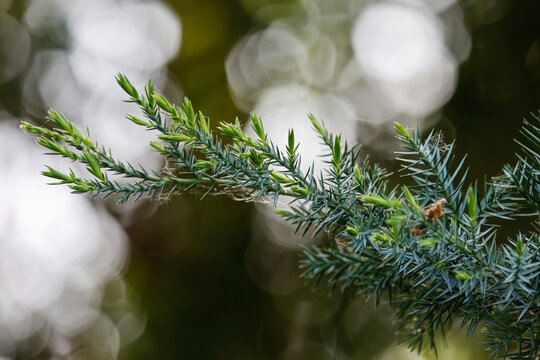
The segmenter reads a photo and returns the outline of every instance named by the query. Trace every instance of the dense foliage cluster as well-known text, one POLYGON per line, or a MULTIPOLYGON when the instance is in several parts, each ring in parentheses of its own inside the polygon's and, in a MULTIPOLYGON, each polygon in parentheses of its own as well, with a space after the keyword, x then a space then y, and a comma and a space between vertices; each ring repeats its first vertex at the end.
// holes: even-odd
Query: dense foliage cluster
POLYGON ((76 193, 116 195, 120 202, 143 195, 161 197, 187 191, 197 191, 203 194, 225 194, 248 201, 272 199, 276 205, 281 197, 289 204, 277 212, 301 230, 327 231, 331 240, 327 245, 306 250, 300 262, 305 277, 316 280, 327 279, 332 285, 394 304, 396 317, 411 348, 420 350, 425 344, 435 347, 434 338, 438 331, 444 332, 452 318, 460 317, 470 336, 478 327, 486 337, 486 344, 492 355, 518 359, 536 359, 539 353, 540 329, 539 309, 540 263, 538 228, 540 203, 540 121, 537 117, 523 128, 522 152, 514 166, 506 165, 501 176, 489 181, 468 183, 465 159, 457 160, 453 156, 454 144, 444 145, 438 133, 432 132, 423 140, 417 131, 411 131, 397 123, 395 127, 404 149, 399 159, 403 164, 402 174, 414 185, 391 188, 387 183, 388 173, 377 165, 359 161, 357 148, 342 143, 339 135, 330 134, 318 120, 310 116, 314 129, 328 149, 326 170, 317 174, 312 166, 303 172, 293 129, 289 131, 288 143, 283 150, 268 139, 259 117, 251 115, 251 126, 257 137, 247 136, 240 123, 221 123, 218 130, 228 142, 224 143, 213 133, 208 119, 200 112, 196 113, 187 99, 179 108, 154 91, 151 81, 142 96, 124 76, 118 75, 118 83, 143 111, 145 119, 127 116, 133 123, 158 132, 157 139, 149 144, 166 159, 167 165, 160 174, 118 160, 59 113, 50 110, 51 129, 22 122, 23 129, 38 135, 37 142, 55 154, 85 165, 91 177, 78 176, 73 170, 66 173, 48 167, 44 175, 70 187, 76 193), (511 218, 520 215, 527 215, 533 223, 533 233, 520 233, 500 246, 495 241, 495 218, 511 218), (119 182, 118 175, 132 180, 119 182))

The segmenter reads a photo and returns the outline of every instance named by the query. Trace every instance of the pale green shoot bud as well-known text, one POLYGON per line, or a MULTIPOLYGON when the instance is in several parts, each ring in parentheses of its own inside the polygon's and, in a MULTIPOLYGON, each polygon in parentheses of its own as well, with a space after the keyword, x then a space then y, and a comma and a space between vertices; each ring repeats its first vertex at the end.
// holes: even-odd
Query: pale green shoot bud
POLYGON ((293 215, 293 213, 287 210, 279 209, 278 209, 274 212, 277 212, 275 213, 281 216, 287 217, 293 215))
POLYGON ((328 132, 323 126, 315 117, 314 115, 310 114, 308 116, 313 126, 318 133, 325 137, 328 137, 328 132))
POLYGON ((273 170, 270 174, 271 177, 275 180, 280 183, 293 183, 294 181, 288 177, 278 172, 274 171, 273 170))
POLYGON ((408 202, 410 207, 414 210, 418 212, 422 211, 421 210, 419 205, 408 188, 409 187, 403 186, 403 193, 408 202))
POLYGON ((470 187, 468 193, 467 200, 467 204, 469 215, 471 220, 471 224, 474 225, 476 224, 477 216, 477 207, 476 196, 475 192, 472 187, 470 187))
POLYGON ((439 239, 435 238, 428 238, 424 239, 421 239, 419 242, 421 247, 429 247, 434 245, 438 243, 439 241, 439 239))
POLYGON ((48 177, 62 181, 62 183, 72 183, 73 179, 68 175, 61 172, 49 166, 46 166, 48 170, 49 171, 42 171, 41 174, 47 177, 48 177))
POLYGON ((151 147, 152 147, 156 150, 161 153, 166 153, 167 151, 165 147, 161 144, 157 142, 153 141, 150 142, 151 147))
POLYGON ((308 196, 309 194, 309 190, 307 188, 303 188, 296 186, 292 186, 291 189, 293 192, 299 195, 304 196, 308 196))
POLYGON ((400 135, 406 138, 410 138, 411 136, 404 126, 401 124, 397 122, 394 122, 395 129, 399 135, 400 135))
POLYGON ((152 126, 151 125, 151 124, 136 117, 131 115, 127 115, 126 118, 132 122, 137 125, 148 127, 152 126))
POLYGON ((361 173, 360 169, 356 166, 354 168, 354 172, 358 182, 360 183, 358 184, 363 184, 364 177, 363 176, 361 173))
POLYGON ((139 98, 138 93, 134 86, 131 83, 127 78, 126 76, 120 73, 119 72, 116 76, 117 83, 121 86, 124 91, 133 98, 139 98))
POLYGON ((357 227, 353 227, 347 226, 346 231, 349 235, 356 236, 360 235, 360 231, 357 227))
POLYGON ((158 138, 165 141, 174 142, 183 142, 190 141, 194 140, 194 138, 181 134, 171 133, 168 135, 159 135, 158 138))
POLYGON ((463 281, 467 281, 472 279, 472 276, 466 273, 460 272, 456 272, 456 278, 463 281))
POLYGON ((392 239, 388 234, 382 233, 373 233, 370 239, 374 242, 386 244, 391 242, 392 240, 392 239))
POLYGON ((252 121, 251 126, 252 128, 259 138, 261 140, 265 143, 267 139, 267 135, 265 133, 263 125, 261 119, 254 114, 252 112, 250 115, 252 121))
POLYGON ((341 152, 340 137, 336 135, 334 141, 334 143, 332 147, 332 162, 335 168, 339 170, 341 163, 341 152))
POLYGON ((200 110, 199 112, 199 117, 198 115, 199 124, 200 128, 204 131, 205 134, 210 134, 210 123, 209 118, 208 120, 200 110))
POLYGON ((76 183, 68 185, 68 187, 72 189, 74 193, 84 193, 92 191, 96 189, 95 186, 91 186, 90 184, 84 183, 80 182, 82 183, 76 183))
POLYGON ((87 170, 92 174, 101 180, 104 181, 105 179, 104 175, 101 170, 99 166, 99 164, 97 160, 93 155, 86 151, 83 151, 83 155, 86 160, 88 164, 87 170))
POLYGON ((153 94, 152 98, 161 109, 168 113, 172 113, 174 112, 174 108, 162 95, 158 94, 153 94))
POLYGON ((193 166, 196 168, 203 169, 207 169, 211 168, 216 165, 212 162, 204 160, 197 160, 195 164, 193 166))
POLYGON ((361 200, 366 203, 387 208, 391 208, 393 203, 389 200, 376 195, 365 195, 361 197, 361 200))

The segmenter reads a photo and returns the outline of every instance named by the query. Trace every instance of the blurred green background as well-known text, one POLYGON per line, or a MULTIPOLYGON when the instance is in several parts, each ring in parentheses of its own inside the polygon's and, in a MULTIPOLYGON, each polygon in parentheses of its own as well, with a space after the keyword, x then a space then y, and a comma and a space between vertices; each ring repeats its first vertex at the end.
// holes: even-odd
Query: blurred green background
MULTIPOLYGON (((270 229, 284 227, 262 209, 224 197, 199 198, 187 195, 167 201, 156 209, 152 202, 144 202, 129 214, 130 221, 111 203, 105 204, 129 235, 129 256, 122 274, 126 295, 144 329, 121 343, 117 359, 406 359, 416 357, 397 346, 390 311, 383 306, 375 312, 373 304, 348 293, 334 292, 322 285, 315 289, 300 279, 297 264, 300 245, 311 241, 294 239, 281 244, 269 239, 270 229)), ((503 164, 513 161, 516 148, 513 138, 518 135, 521 119, 540 108, 540 2, 531 0, 463 0, 436 13, 445 31, 451 21, 460 21, 471 44, 463 58, 456 61, 455 89, 447 100, 422 114, 404 116, 409 125, 419 121, 424 129, 434 127, 444 130, 449 142, 455 137, 459 157, 467 154, 472 178, 497 175, 503 164)), ((335 33, 348 38, 353 22, 372 1, 337 1, 332 6, 324 1, 218 0, 169 0, 166 5, 182 24, 180 52, 167 63, 167 75, 177 87, 171 96, 187 95, 197 109, 201 109, 215 122, 245 119, 249 110, 257 108, 257 101, 239 99, 225 65, 234 47, 246 37, 261 32, 281 21, 291 28, 315 21, 327 13, 335 14, 335 23, 344 16, 350 15, 335 33)), ((57 22, 52 31, 30 32, 31 46, 16 75, 0 83, 0 109, 18 119, 27 118, 37 122, 42 120, 49 105, 45 100, 29 109, 26 85, 36 54, 45 49, 70 49, 70 41, 60 41, 58 34, 65 34, 67 27, 57 22)), ((488 356, 481 351, 480 337, 468 342, 456 328, 439 351, 441 359, 478 359, 488 356)), ((0 0, 0 9, 24 26, 28 21, 29 0, 0 0)), ((376 142, 383 141, 395 144, 390 132, 385 132, 366 146, 364 151, 394 171, 397 167, 388 154, 379 149, 376 142)), ((23 359, 53 357, 50 347, 36 353, 28 350, 34 343, 26 338, 10 356, 23 359)), ((119 310, 114 301, 116 287, 113 281, 105 287, 101 311, 114 319, 119 310)), ((100 350, 90 348, 72 358, 89 359, 105 358, 100 350)), ((351 58, 355 49, 337 36, 337 49, 351 58)), ((10 49, 2 46, 0 66, 11 66, 10 49)), ((68 338, 76 344, 78 338, 97 336, 90 325, 89 330, 68 338)), ((339 87, 336 83, 311 81, 311 88, 339 87)), ((511 234, 515 226, 507 223, 501 232, 511 234)), ((0 40, 7 45, 11 39, 2 33, 0 40)), ((396 2, 413 6, 421 0, 396 2)), ((369 122, 360 131, 369 132, 372 126, 369 122)), ((387 119, 401 119, 399 111, 387 119)), ((280 72, 276 84, 285 81, 280 72)), ((335 68, 342 66, 338 55, 335 68)), ((355 87, 349 90, 354 100, 355 87)), ((290 234, 287 228, 279 234, 290 234)), ((61 89, 63 79, 57 78, 61 89)), ((152 49, 140 48, 141 53, 152 49)))

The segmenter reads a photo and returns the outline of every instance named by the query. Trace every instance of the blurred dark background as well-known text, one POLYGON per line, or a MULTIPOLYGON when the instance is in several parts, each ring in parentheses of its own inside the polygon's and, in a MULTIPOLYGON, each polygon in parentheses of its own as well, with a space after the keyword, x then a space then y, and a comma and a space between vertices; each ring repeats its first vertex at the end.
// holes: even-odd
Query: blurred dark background
MULTIPOLYGON (((331 128, 364 145, 363 152, 394 171, 399 168, 392 158, 397 145, 392 133, 393 120, 426 130, 442 129, 448 142, 456 140, 458 157, 467 154, 472 179, 497 175, 503 165, 513 161, 521 120, 540 108, 540 2, 529 0, 404 0, 400 1, 318 0, 172 0, 168 1, 104 0, 0 0, 0 136, 2 140, 0 180, 0 288, 6 295, 0 304, 0 355, 8 359, 412 359, 434 358, 432 353, 412 354, 396 344, 390 310, 320 285, 315 289, 300 278, 297 260, 302 246, 316 240, 300 239, 264 205, 247 204, 220 197, 200 198, 188 195, 157 203, 147 200, 121 207, 97 199, 73 204, 67 189, 55 189, 56 198, 40 197, 51 187, 42 187, 30 196, 28 188, 43 183, 40 149, 18 133, 18 122, 23 119, 41 123, 51 106, 88 128, 118 155, 158 169, 161 165, 147 145, 150 135, 121 119, 124 113, 137 111, 123 100, 114 83, 115 72, 124 72, 140 87, 150 75, 172 102, 186 96, 214 122, 246 119, 250 110, 261 114, 271 135, 280 143, 289 127, 306 127, 308 111, 320 116, 331 128)), ((476 336, 471 342, 456 327, 440 350, 441 359, 487 359, 476 336)), ((306 134, 304 152, 317 151, 306 134)), ((512 234, 517 226, 508 223, 501 233, 512 234)))

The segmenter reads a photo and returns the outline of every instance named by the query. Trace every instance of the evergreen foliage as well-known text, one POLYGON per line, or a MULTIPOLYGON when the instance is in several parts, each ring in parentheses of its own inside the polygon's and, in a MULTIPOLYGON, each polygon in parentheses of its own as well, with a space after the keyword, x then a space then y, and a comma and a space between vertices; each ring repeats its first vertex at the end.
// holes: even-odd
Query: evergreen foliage
POLYGON ((454 144, 444 145, 438 133, 432 132, 423 140, 417 130, 411 131, 396 123, 397 136, 405 149, 400 154, 403 176, 411 179, 414 185, 390 188, 387 182, 388 173, 377 165, 359 161, 357 148, 342 143, 340 136, 332 134, 313 116, 309 117, 317 134, 328 149, 326 170, 317 174, 312 166, 303 172, 293 129, 289 133, 288 143, 284 150, 268 140, 260 117, 251 114, 251 125, 257 137, 252 138, 245 134, 238 119, 233 123, 221 123, 217 130, 228 142, 224 143, 211 130, 209 120, 200 112, 196 113, 187 98, 181 107, 173 105, 155 91, 151 81, 141 95, 122 74, 116 80, 134 102, 141 108, 146 118, 126 117, 133 123, 158 132, 157 139, 149 144, 166 159, 168 167, 160 174, 118 160, 105 148, 98 145, 62 115, 51 109, 48 118, 54 127, 48 128, 23 122, 21 127, 37 136, 37 142, 54 154, 85 165, 91 176, 82 178, 71 171, 64 173, 50 167, 42 173, 59 184, 65 184, 75 192, 118 197, 119 203, 142 196, 160 197, 195 190, 204 194, 225 194, 248 201, 256 201, 270 197, 276 205, 281 197, 289 203, 288 208, 276 211, 303 232, 310 230, 327 232, 332 240, 325 246, 306 249, 300 263, 305 277, 319 283, 323 278, 335 287, 389 302, 396 306, 395 316, 410 347, 419 350, 426 345, 435 348, 434 338, 437 332, 444 332, 453 318, 459 317, 470 335, 478 328, 486 336, 486 345, 492 355, 514 359, 534 359, 539 357, 540 327, 539 311, 540 263, 538 230, 540 202, 540 118, 525 123, 520 143, 522 150, 515 165, 505 165, 502 175, 489 181, 468 183, 464 159, 454 159, 454 144), (511 218, 524 214, 532 220, 534 232, 526 234, 520 233, 500 246, 496 244, 494 219, 511 218), (112 179, 111 173, 132 179, 126 183, 112 179))

